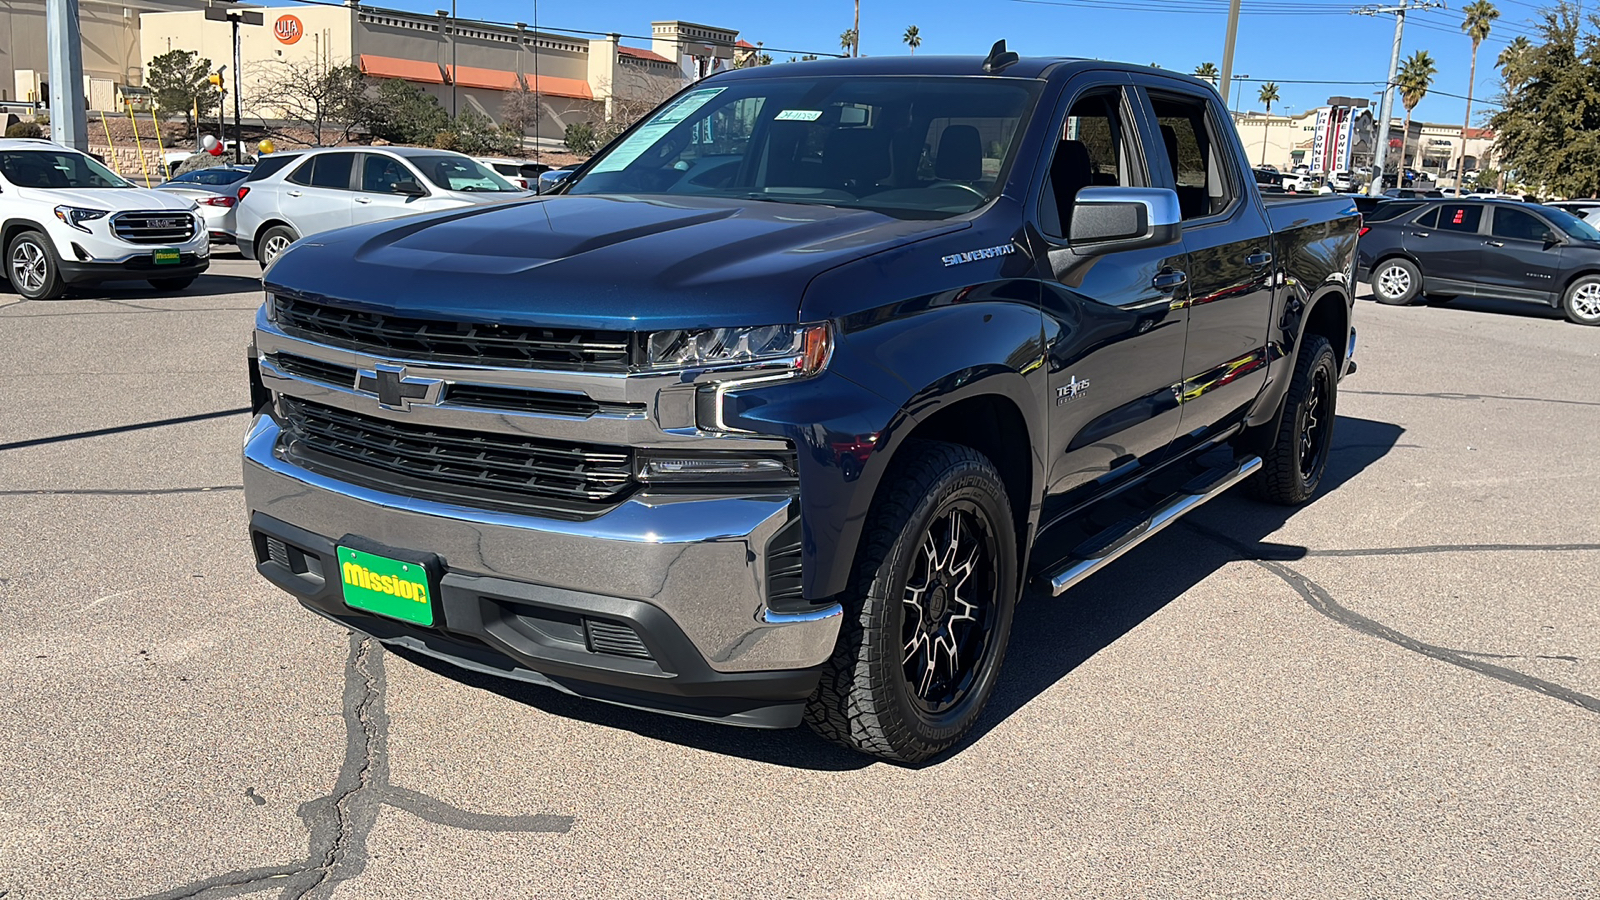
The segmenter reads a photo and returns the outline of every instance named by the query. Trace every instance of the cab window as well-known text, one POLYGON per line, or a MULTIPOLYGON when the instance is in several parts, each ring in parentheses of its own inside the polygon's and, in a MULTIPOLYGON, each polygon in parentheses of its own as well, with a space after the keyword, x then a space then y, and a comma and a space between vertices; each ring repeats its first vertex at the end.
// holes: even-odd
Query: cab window
POLYGON ((1226 143, 1216 139, 1218 131, 1212 119, 1207 101, 1203 98, 1152 95, 1150 99, 1158 123, 1166 157, 1180 202, 1183 219, 1188 220, 1204 218, 1222 213, 1232 205, 1236 192, 1227 175, 1229 168, 1219 156, 1226 143))
POLYGON ((1079 190, 1092 186, 1135 186, 1145 181, 1141 176, 1135 181, 1127 144, 1128 127, 1122 115, 1121 92, 1114 90, 1091 94, 1078 99, 1068 113, 1045 176, 1040 205, 1040 227, 1048 234, 1065 237, 1070 227, 1071 212, 1079 190))

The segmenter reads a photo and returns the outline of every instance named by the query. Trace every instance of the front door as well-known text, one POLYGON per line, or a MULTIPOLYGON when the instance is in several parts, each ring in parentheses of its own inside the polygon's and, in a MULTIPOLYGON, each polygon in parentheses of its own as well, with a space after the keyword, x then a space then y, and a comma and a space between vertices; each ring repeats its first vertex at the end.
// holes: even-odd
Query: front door
POLYGON ((403 181, 413 181, 422 184, 416 175, 399 159, 378 153, 363 154, 358 189, 353 196, 352 224, 360 224, 390 219, 430 209, 434 204, 429 204, 427 197, 417 197, 400 193, 395 188, 403 181))
POLYGON ((1152 80, 1145 93, 1153 132, 1161 137, 1152 154, 1157 186, 1171 185, 1177 190, 1184 220, 1183 247, 1187 255, 1187 338, 1183 364, 1181 431, 1199 438, 1216 427, 1232 425, 1248 410, 1266 383, 1275 272, 1271 231, 1255 191, 1240 180, 1247 167, 1235 151, 1227 114, 1207 92, 1185 90, 1152 80))
POLYGON ((1549 295, 1558 290, 1560 282, 1562 242, 1556 229, 1531 211, 1503 205, 1494 205, 1489 208, 1491 216, 1489 235, 1484 242, 1479 280, 1483 286, 1483 293, 1493 296, 1497 293, 1515 299, 1525 299, 1532 295, 1549 295))
POLYGON ((1071 507, 1086 486, 1120 468, 1129 473, 1159 457, 1170 445, 1180 420, 1175 385, 1180 381, 1187 314, 1180 300, 1184 255, 1179 245, 1116 252, 1108 256, 1080 256, 1066 245, 1076 193, 1089 186, 1150 187, 1126 87, 1101 85, 1067 90, 1068 102, 1056 121, 1057 142, 1042 165, 1040 198, 1032 217, 1045 245, 1042 301, 1050 397, 1045 520, 1071 507))

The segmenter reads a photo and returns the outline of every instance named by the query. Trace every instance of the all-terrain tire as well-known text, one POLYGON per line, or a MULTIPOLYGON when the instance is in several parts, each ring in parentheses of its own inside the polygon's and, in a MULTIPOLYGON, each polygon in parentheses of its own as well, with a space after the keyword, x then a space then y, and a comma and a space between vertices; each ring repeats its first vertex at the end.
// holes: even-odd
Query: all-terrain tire
POLYGON ((1379 302, 1388 305, 1404 306, 1413 303, 1422 291, 1423 283, 1422 274, 1415 264, 1406 259, 1397 257, 1384 260, 1373 268, 1370 282, 1374 298, 1379 302))
POLYGON ((1277 504, 1292 506, 1303 504, 1315 494, 1324 476, 1332 444, 1337 405, 1337 359, 1328 341, 1320 335, 1306 335, 1303 339, 1292 378, 1284 399, 1276 434, 1262 456, 1263 466, 1250 480, 1252 491, 1259 499, 1277 504))
MULTIPOLYGON (((816 733, 845 747, 893 761, 918 763, 958 743, 977 720, 994 688, 1004 657, 1020 585, 1019 562, 1012 512, 1003 481, 991 461, 968 446, 914 440, 903 447, 869 514, 855 561, 850 588, 843 597, 844 617, 837 646, 807 707, 805 720, 816 733), (939 536, 960 533, 983 558, 967 568, 967 577, 957 584, 935 562, 944 552, 939 536), (939 675, 939 641, 932 638, 934 612, 947 606, 954 617, 936 616, 949 624, 948 680, 939 675), (970 671, 955 676, 956 659, 970 660, 970 671), (942 693, 939 688, 964 683, 965 690, 942 693)), ((958 569, 969 551, 951 536, 948 555, 949 569, 958 569)))
POLYGON ((5 249, 5 275, 14 291, 27 300, 49 300, 59 297, 65 290, 65 284, 61 277, 59 264, 51 240, 39 231, 27 230, 17 234, 5 249))

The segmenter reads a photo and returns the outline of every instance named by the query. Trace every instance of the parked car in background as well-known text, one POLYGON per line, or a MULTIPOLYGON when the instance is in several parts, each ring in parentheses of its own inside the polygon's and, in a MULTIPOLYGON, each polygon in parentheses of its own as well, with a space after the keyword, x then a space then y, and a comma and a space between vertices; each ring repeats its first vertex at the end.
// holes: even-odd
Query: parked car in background
POLYGON ((422 212, 498 202, 528 194, 469 156, 430 148, 362 147, 317 149, 305 152, 270 176, 243 182, 238 198, 236 232, 241 252, 268 266, 287 246, 307 235, 422 212))
POLYGON ((166 191, 193 201, 204 219, 210 240, 215 243, 234 243, 237 184, 248 177, 253 166, 221 166, 192 171, 156 186, 156 189, 166 191))
POLYGON ((1563 210, 1584 220, 1592 225, 1600 223, 1600 199, 1582 199, 1578 200, 1557 201, 1545 205, 1563 210))
POLYGON ((1352 192, 1356 190, 1357 182, 1352 172, 1348 171, 1338 171, 1329 173, 1326 184, 1337 192, 1352 192))
POLYGON ((138 279, 164 290, 183 290, 209 266, 210 250, 205 227, 191 200, 171 193, 137 187, 86 154, 42 139, 0 139, 0 246, 4 250, 5 274, 13 291, 30 300, 53 299, 71 285, 138 279))
POLYGON ((533 190, 540 175, 552 168, 550 165, 526 160, 486 157, 477 159, 478 162, 488 167, 514 185, 525 190, 533 190))
POLYGON ((1398 199, 1434 199, 1443 198, 1444 194, 1438 190, 1430 189, 1406 188, 1391 188, 1383 191, 1383 196, 1398 199))
POLYGON ((1505 200, 1523 202, 1523 196, 1515 194, 1489 191, 1468 193, 1467 199, 1482 200, 1490 199, 1497 200, 1505 200))
POLYGON ((1433 302, 1445 302, 1457 296, 1490 297, 1529 301, 1561 309, 1570 321, 1585 325, 1600 325, 1600 230, 1565 211, 1517 201, 1497 200, 1425 202, 1389 219, 1366 222, 1358 245, 1358 278, 1370 279, 1375 298, 1384 304, 1407 305, 1422 296, 1433 302))

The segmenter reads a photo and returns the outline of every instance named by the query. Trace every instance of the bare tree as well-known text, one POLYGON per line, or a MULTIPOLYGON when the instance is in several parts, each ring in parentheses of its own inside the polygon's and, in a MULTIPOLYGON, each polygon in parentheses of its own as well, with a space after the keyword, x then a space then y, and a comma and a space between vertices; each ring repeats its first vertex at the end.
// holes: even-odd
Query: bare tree
POLYGON ((507 133, 516 136, 520 139, 542 119, 538 93, 525 88, 507 93, 501 107, 501 129, 507 133))
POLYGON ((251 103, 259 110, 309 132, 314 146, 324 146, 331 138, 349 140, 356 126, 364 122, 371 104, 367 81, 356 66, 348 64, 328 67, 316 62, 274 61, 259 64, 254 73, 255 93, 251 103))
POLYGON ((613 84, 603 85, 600 93, 611 95, 606 107, 608 115, 605 120, 594 124, 594 130, 598 145, 602 146, 645 117, 683 88, 685 82, 676 78, 640 73, 628 73, 613 84))

